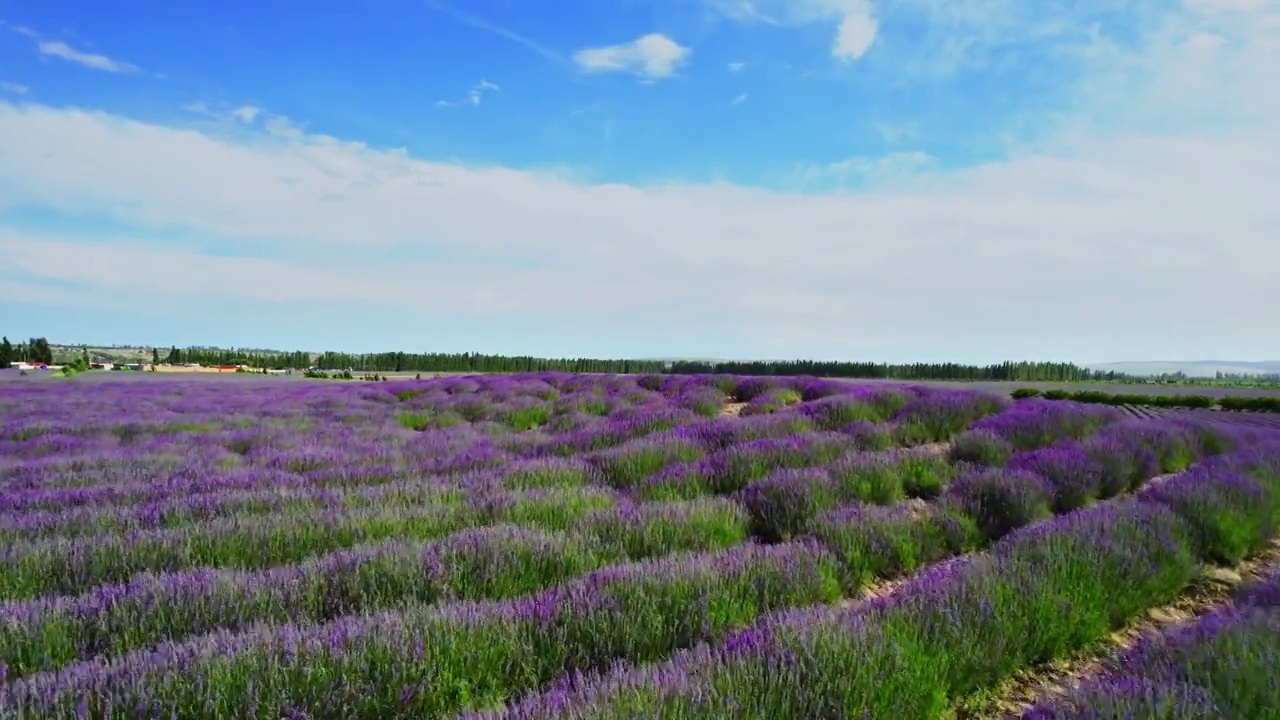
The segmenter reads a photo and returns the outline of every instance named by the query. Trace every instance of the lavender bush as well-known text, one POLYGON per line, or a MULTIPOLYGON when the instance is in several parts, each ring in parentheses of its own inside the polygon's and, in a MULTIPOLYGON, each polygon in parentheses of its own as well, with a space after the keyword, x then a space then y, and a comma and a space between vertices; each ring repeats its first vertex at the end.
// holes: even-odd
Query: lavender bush
POLYGON ((1053 489, 1049 482, 1037 474, 1025 471, 998 469, 976 469, 963 474, 948 489, 942 501, 943 506, 962 513, 974 520, 986 540, 998 540, 1011 532, 1036 521, 1051 517, 1053 513, 1053 489))
POLYGON ((980 429, 967 431, 956 438, 949 450, 949 456, 953 462, 992 467, 1003 467, 1014 453, 1013 445, 993 431, 980 429))

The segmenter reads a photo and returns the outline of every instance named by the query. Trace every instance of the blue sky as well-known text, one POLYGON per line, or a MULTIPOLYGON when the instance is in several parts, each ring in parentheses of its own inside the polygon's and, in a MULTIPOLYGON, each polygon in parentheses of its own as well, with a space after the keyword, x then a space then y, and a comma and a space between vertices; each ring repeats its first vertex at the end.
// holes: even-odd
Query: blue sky
POLYGON ((1280 267, 1280 216, 1266 188, 1280 173, 1280 104, 1267 89, 1280 74, 1280 0, 947 0, 559 0, 553 4, 495 0, 148 4, 8 2, 0 13, 0 332, 67 342, 243 345, 319 349, 473 350, 551 355, 859 358, 909 360, 1275 358, 1280 342, 1267 328, 1280 292, 1266 268, 1280 267))

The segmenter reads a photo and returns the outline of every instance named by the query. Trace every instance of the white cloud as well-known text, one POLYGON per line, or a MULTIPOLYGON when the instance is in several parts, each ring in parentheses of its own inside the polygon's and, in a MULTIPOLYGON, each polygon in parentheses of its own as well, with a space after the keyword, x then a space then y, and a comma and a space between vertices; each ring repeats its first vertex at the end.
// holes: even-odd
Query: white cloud
POLYGON ((246 124, 252 124, 257 117, 262 113, 261 109, 257 107, 249 105, 244 105, 238 107, 231 111, 231 114, 234 119, 246 124))
POLYGON ((690 49, 661 34, 650 33, 630 42, 603 47, 581 49, 574 54, 574 60, 581 69, 587 72, 627 72, 651 79, 660 79, 672 76, 691 54, 690 49))
POLYGON ((843 60, 857 60, 867 53, 874 41, 878 30, 878 23, 870 0, 740 0, 704 0, 710 10, 726 18, 740 23, 761 23, 773 25, 800 25, 818 22, 835 23, 836 35, 831 48, 832 57, 843 60))
POLYGON ((892 145, 915 140, 919 138, 921 131, 918 123, 910 121, 889 123, 885 122, 876 123, 875 127, 878 133, 885 143, 892 145))
POLYGON ((79 51, 60 41, 40 41, 37 45, 37 50, 42 56, 55 57, 93 69, 113 73, 131 73, 140 70, 137 66, 129 63, 113 59, 104 55, 79 51))
POLYGON ((441 100, 436 102, 435 106, 441 108, 466 106, 467 105, 480 105, 486 92, 497 92, 501 90, 500 86, 494 83, 482 79, 479 83, 472 87, 465 99, 454 101, 441 100))
POLYGON ((874 187, 880 189, 899 186, 918 180, 920 173, 937 169, 937 159, 921 151, 907 151, 874 157, 856 156, 825 165, 801 164, 790 173, 790 184, 803 188, 825 189, 833 187, 874 187))
POLYGON ((155 293, 155 281, 176 297, 222 297, 286 303, 336 298, 410 321, 430 307, 464 321, 484 312, 528 325, 571 316, 582 326, 614 327, 628 311, 645 310, 625 331, 635 337, 707 336, 748 338, 762 355, 808 355, 815 346, 845 357, 917 353, 937 357, 960 345, 998 347, 1002 354, 1089 360, 1130 356, 1280 354, 1280 340, 1265 332, 1280 296, 1273 269, 1280 266, 1280 210, 1271 191, 1280 172, 1280 103, 1266 91, 1280 72, 1279 25, 1266 7, 1236 24, 1180 19, 1139 55, 1110 58, 1096 72, 1108 82, 1081 93, 1080 114, 1124 106, 1104 123, 1074 122, 1053 139, 982 166, 951 170, 912 150, 814 169, 817 183, 858 182, 865 190, 805 195, 724 184, 592 185, 544 173, 434 162, 310 132, 277 116, 233 133, 162 127, 101 113, 0 101, 0 210, 38 205, 71 213, 105 214, 140 231, 110 245, 69 232, 50 233, 0 224, 0 287, 51 279, 73 288, 155 293), (1212 55, 1188 57, 1186 45, 1199 32, 1225 38, 1212 55), (177 227, 201 241, 148 240, 177 227), (229 257, 237 247, 257 257, 229 257))
POLYGON ((18 95, 24 95, 28 93, 30 89, 28 86, 8 82, 0 81, 0 91, 6 92, 18 95))
POLYGON ((10 26, 10 30, 36 41, 36 50, 43 57, 54 57, 97 70, 114 73, 132 73, 141 70, 136 65, 110 58, 105 55, 80 51, 73 48, 65 42, 45 39, 42 34, 26 26, 10 26))
POLYGON ((730 105, 735 106, 740 105, 745 102, 748 98, 748 93, 742 93, 735 97, 730 101, 730 105))
POLYGON ((1266 8, 1269 0, 1185 0, 1186 7, 1199 12, 1208 13, 1240 12, 1247 13, 1260 11, 1266 8))
POLYGON ((745 68, 745 63, 739 62, 729 62, 726 67, 731 72, 739 72, 745 68))
POLYGON ((862 57, 870 48, 877 34, 878 24, 871 11, 869 0, 842 3, 840 22, 837 29, 837 37, 832 49, 832 56, 841 59, 857 59, 862 57))

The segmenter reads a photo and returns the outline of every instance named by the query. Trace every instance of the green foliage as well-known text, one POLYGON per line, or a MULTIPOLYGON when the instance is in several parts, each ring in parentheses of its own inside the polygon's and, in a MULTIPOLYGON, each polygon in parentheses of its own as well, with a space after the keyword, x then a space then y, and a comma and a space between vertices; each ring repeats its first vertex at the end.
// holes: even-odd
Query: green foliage
POLYGON ((1280 412, 1280 398, 1274 397, 1241 397, 1237 396, 1220 398, 1218 403, 1225 410, 1268 412, 1280 412))
POLYGON ((419 432, 425 430, 429 427, 434 414, 428 410, 424 410, 416 412, 402 413, 397 416, 397 420, 399 424, 405 427, 419 432))
POLYGON ((875 379, 1064 382, 1102 381, 1123 379, 1125 375, 1109 371, 1095 371, 1069 363, 1039 362, 1008 362, 985 366, 965 365, 957 363, 931 363, 891 364, 881 363, 797 360, 793 361, 742 361, 728 362, 688 361, 674 362, 668 372, 679 374, 723 374, 765 376, 806 376, 875 379))
POLYGON ((1115 406, 1127 405, 1172 408, 1205 409, 1217 406, 1224 410, 1266 412, 1280 412, 1280 397, 1254 397, 1232 396, 1218 398, 1197 394, 1178 394, 1164 395, 1133 393, 1109 393, 1096 390, 1082 390, 1074 391, 1058 389, 1041 392, 1031 388, 1019 388, 1011 393, 1013 398, 1040 397, 1050 400, 1065 400, 1082 403, 1115 406))

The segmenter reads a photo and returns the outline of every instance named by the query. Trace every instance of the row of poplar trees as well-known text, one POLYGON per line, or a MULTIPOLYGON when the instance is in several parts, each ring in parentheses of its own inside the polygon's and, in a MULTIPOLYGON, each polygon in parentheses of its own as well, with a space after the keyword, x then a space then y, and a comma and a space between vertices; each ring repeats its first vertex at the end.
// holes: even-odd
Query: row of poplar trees
MULTIPOLYGON (((1122 379, 1123 375, 1086 369, 1072 363, 1050 362, 1010 362, 988 365, 970 365, 955 363, 929 363, 895 364, 863 362, 785 361, 743 361, 739 362, 639 360, 572 358, 543 358, 473 353, 415 353, 393 352, 369 354, 326 352, 317 355, 303 351, 288 352, 200 347, 181 349, 173 347, 163 357, 158 349, 152 352, 154 363, 218 365, 244 364, 255 368, 298 369, 313 367, 328 370, 349 369, 370 372, 529 372, 552 371, 576 373, 645 373, 771 375, 800 375, 865 379, 1031 381, 1073 382, 1122 379)), ((15 346, 6 337, 0 343, 0 368, 17 361, 53 363, 53 353, 46 338, 32 338, 15 346)))
POLYGON ((6 336, 0 339, 0 368, 7 368, 13 362, 53 363, 53 357, 52 350, 46 338, 31 338, 27 342, 14 345, 6 336))

